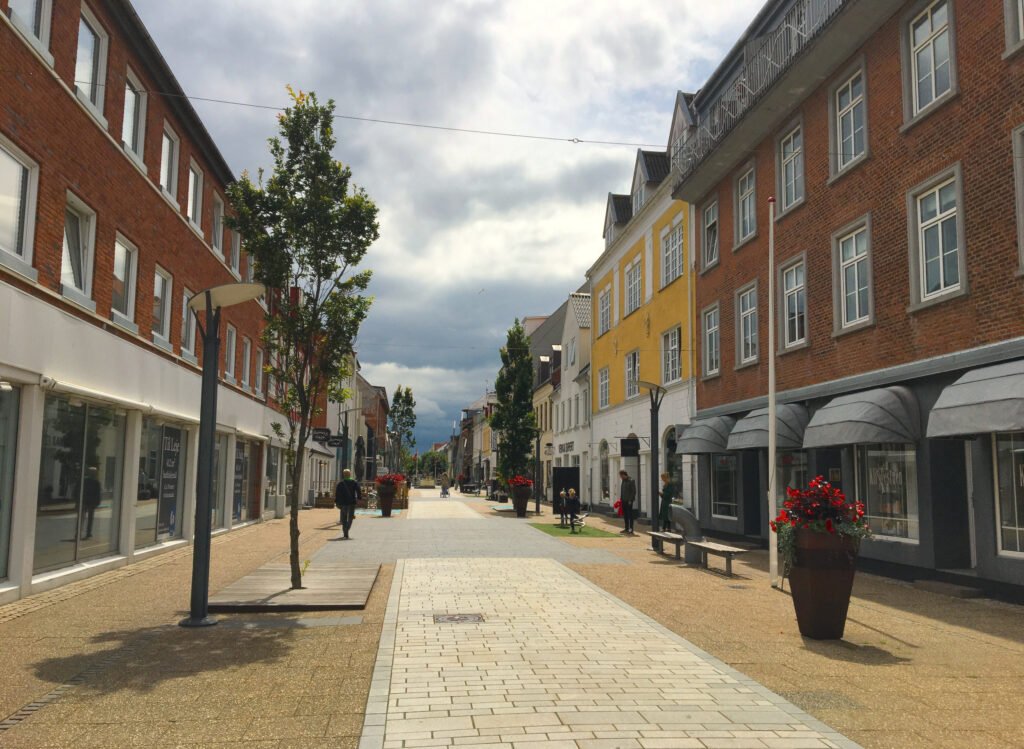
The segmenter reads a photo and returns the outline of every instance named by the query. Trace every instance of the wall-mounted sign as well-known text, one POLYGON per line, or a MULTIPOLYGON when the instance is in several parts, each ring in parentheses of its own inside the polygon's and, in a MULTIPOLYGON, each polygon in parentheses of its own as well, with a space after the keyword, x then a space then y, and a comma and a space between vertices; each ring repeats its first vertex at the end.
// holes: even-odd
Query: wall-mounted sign
POLYGON ((312 431, 312 440, 316 442, 323 443, 327 441, 331 436, 330 428, 314 428, 312 431))
POLYGON ((574 441, 569 442, 558 444, 558 453, 562 454, 574 451, 574 441))
POLYGON ((342 436, 330 436, 326 441, 327 446, 336 448, 343 446, 344 442, 342 436))
POLYGON ((638 438, 622 438, 620 441, 620 452, 622 457, 638 457, 639 455, 640 443, 638 438))

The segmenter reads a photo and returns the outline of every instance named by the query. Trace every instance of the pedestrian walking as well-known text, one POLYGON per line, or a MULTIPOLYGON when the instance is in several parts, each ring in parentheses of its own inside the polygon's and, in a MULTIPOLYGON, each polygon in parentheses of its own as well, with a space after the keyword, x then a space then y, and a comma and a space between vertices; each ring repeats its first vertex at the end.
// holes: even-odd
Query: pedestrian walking
POLYGON ((672 503, 677 497, 677 491, 674 485, 671 481, 671 477, 669 473, 661 473, 662 484, 661 495, 661 503, 659 515, 660 523, 660 528, 654 530, 671 531, 672 527, 672 503))
POLYGON ((567 494, 566 489, 563 488, 559 493, 560 527, 565 527, 568 519, 567 506, 567 494))
POLYGON ((619 471, 620 483, 620 498, 622 503, 622 507, 624 523, 624 528, 620 533, 628 535, 633 535, 634 520, 634 505, 636 500, 637 490, 635 480, 630 477, 627 471, 624 469, 619 471))
POLYGON ((567 499, 570 527, 573 534, 577 533, 576 528, 580 511, 580 501, 574 488, 568 489, 568 495, 567 499))
POLYGON ((440 476, 441 496, 442 498, 450 496, 449 491, 451 483, 449 478, 446 472, 440 476))
POLYGON ((340 512, 340 523, 342 527, 343 536, 336 540, 349 540, 349 534, 354 518, 356 506, 361 497, 361 488, 358 482, 353 479, 349 469, 344 469, 342 480, 337 484, 335 494, 335 503, 340 512))

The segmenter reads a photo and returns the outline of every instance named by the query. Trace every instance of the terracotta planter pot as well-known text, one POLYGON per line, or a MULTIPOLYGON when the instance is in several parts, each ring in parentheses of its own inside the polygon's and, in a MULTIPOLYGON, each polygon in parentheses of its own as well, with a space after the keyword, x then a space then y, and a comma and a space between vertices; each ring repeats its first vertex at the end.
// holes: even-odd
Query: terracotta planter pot
POLYGON ((378 505, 381 510, 383 517, 391 517, 394 501, 398 490, 395 485, 380 484, 378 487, 378 505))
POLYGON ((857 540, 848 536, 819 533, 804 529, 797 529, 795 537, 796 559, 789 575, 792 596, 799 628, 802 635, 814 639, 839 639, 843 637, 854 577, 858 547, 857 540))
POLYGON ((527 513, 527 507, 532 491, 531 486, 512 486, 511 491, 513 502, 513 506, 517 517, 525 518, 527 513))

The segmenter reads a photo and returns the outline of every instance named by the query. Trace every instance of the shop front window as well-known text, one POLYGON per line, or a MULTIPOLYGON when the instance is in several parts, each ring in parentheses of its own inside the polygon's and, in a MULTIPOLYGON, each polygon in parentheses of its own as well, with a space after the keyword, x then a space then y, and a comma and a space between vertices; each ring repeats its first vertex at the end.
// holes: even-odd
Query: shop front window
POLYGON ((223 528, 226 524, 224 509, 225 486, 226 486, 225 474, 227 466, 228 436, 223 434, 217 434, 215 440, 213 478, 212 495, 210 499, 211 511, 211 528, 223 528))
POLYGON ((281 492, 278 490, 280 462, 280 448, 274 447, 269 447, 267 451, 266 476, 266 491, 264 497, 264 509, 270 509, 272 496, 281 492))
POLYGON ((874 536, 917 541, 919 537, 919 525, 917 489, 916 452, 912 444, 869 444, 855 447, 857 474, 856 498, 865 504, 865 516, 874 536))
POLYGON ((125 416, 113 409, 52 395, 47 397, 45 406, 34 559, 34 570, 38 572, 117 552, 124 468, 125 416))
POLYGON ((683 500, 683 458, 682 454, 677 453, 677 438, 675 426, 667 431, 665 439, 664 471, 670 475, 670 479, 676 490, 677 500, 680 504, 683 500))
POLYGON ((1000 553, 1008 553, 1019 554, 1024 553, 1024 432, 995 435, 997 484, 997 521, 1000 553))
POLYGON ((181 537, 181 525, 180 518, 185 480, 186 433, 179 427, 145 418, 142 429, 136 507, 135 547, 140 548, 154 544, 159 540, 181 537))
POLYGON ((738 478, 737 456, 728 454, 711 454, 710 459, 712 468, 711 475, 712 499, 712 514, 716 516, 734 519, 738 517, 738 502, 737 498, 738 478))
POLYGON ((232 517, 235 522, 242 522, 248 519, 248 505, 247 500, 250 481, 249 469, 252 451, 250 444, 243 440, 236 440, 233 491, 233 504, 232 517))
POLYGON ((6 578, 8 574, 9 547, 13 498, 13 489, 19 406, 19 390, 15 388, 10 390, 0 390, 0 579, 6 578))
POLYGON ((802 451, 779 451, 777 456, 776 475, 776 496, 779 508, 787 497, 787 489, 806 489, 808 485, 808 467, 807 454, 802 451))
POLYGON ((600 475, 601 501, 605 504, 610 504, 610 476, 609 453, 609 446, 606 440, 602 440, 599 447, 600 475))

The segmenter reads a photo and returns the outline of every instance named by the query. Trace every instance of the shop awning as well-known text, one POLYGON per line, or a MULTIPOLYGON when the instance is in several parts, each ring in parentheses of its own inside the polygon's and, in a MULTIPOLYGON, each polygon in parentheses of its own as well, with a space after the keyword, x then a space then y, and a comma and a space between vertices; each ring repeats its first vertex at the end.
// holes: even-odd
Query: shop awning
POLYGON ((736 422, 734 418, 727 416, 718 416, 694 421, 683 430, 681 435, 677 439, 677 454, 698 454, 720 452, 724 452, 728 449, 727 444, 729 435, 736 422))
POLYGON ((810 420, 804 433, 803 448, 811 448, 871 443, 915 443, 921 436, 919 409, 916 397, 908 388, 901 386, 892 386, 838 397, 816 412, 810 420))
POLYGON ((970 370, 943 390, 929 416, 926 437, 952 437, 994 432, 1017 431, 1024 430, 1024 359, 970 370))
MULTIPOLYGON (((727 445, 729 450, 768 448, 769 431, 768 408, 762 408, 753 411, 736 423, 729 436, 727 445)), ((777 407, 776 415, 777 431, 777 448, 787 450, 803 448, 804 432, 809 420, 807 408, 799 404, 782 404, 777 407)))

